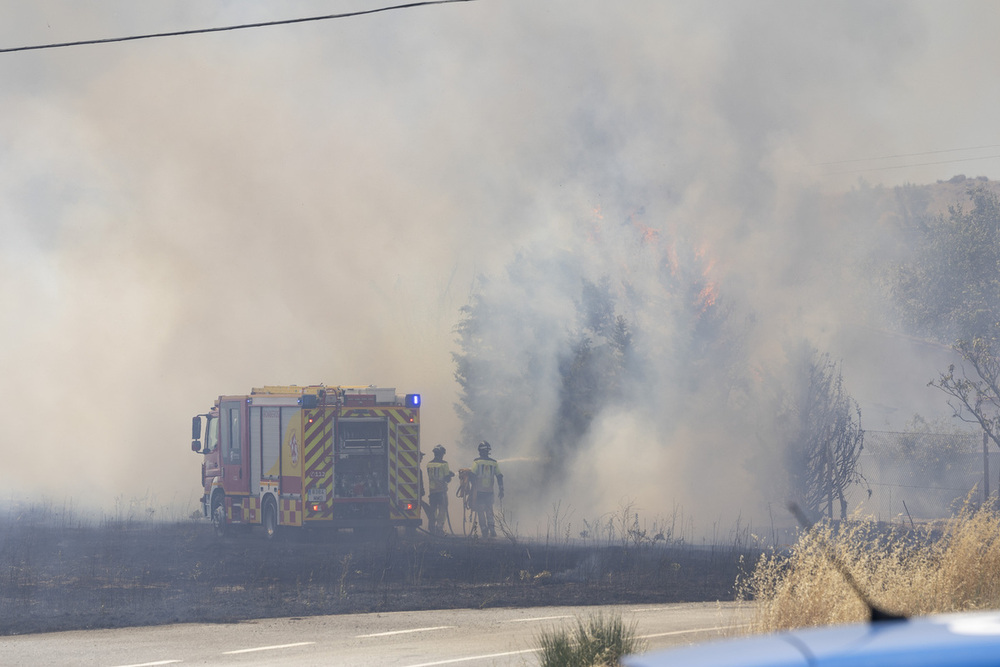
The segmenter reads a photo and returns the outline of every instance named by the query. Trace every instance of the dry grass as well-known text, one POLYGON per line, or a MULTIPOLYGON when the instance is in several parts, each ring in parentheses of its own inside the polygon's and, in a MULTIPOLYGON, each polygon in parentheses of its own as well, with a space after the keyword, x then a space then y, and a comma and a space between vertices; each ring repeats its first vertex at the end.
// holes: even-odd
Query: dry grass
POLYGON ((941 526, 906 530, 898 526, 890 529, 870 521, 853 521, 819 525, 801 536, 788 554, 763 554, 751 573, 737 581, 737 598, 750 604, 750 633, 769 632, 798 627, 863 621, 869 612, 830 559, 830 551, 836 555, 875 604, 890 612, 914 615, 976 609, 1000 609, 1000 514, 995 507, 976 509, 966 506, 958 515, 941 526))

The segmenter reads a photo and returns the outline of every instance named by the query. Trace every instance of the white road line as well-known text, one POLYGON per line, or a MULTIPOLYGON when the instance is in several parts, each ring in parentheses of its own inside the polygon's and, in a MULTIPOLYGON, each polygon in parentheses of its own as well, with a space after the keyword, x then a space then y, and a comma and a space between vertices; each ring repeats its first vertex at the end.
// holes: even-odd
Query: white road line
POLYGON ((413 633, 449 629, 456 627, 454 626, 436 626, 434 627, 418 628, 369 634, 358 635, 354 638, 370 638, 413 633))
POLYGON ((452 664, 480 660, 484 660, 521 654, 539 652, 541 648, 535 648, 499 653, 489 654, 465 657, 411 665, 406 667, 434 667, 440 665, 452 664))
MULTIPOLYGON (((463 657, 438 661, 409 665, 406 667, 435 667, 441 665, 453 664, 481 660, 485 660, 522 654, 540 652, 541 648, 533 648, 516 651, 463 657)), ((639 637, 645 639, 658 637, 691 633, 706 632, 726 629, 731 626, 719 626, 721 627, 693 629, 646 635, 639 637)))
POLYGON ((541 617, 522 619, 514 619, 503 621, 505 623, 510 623, 533 622, 539 621, 561 619, 574 617, 570 615, 556 615, 558 616, 541 617))
POLYGON ((122 667, 154 667, 162 665, 173 664, 183 662, 180 660, 161 660, 163 661, 150 662, 131 665, 119 666, 122 667))
POLYGON ((301 642, 281 645, 277 645, 244 649, 223 652, 222 655, 231 655, 248 653, 262 651, 275 650, 302 646, 315 644, 316 642, 309 641, 305 642, 301 642))
POLYGON ((691 633, 695 633, 717 631, 729 629, 735 626, 717 626, 719 627, 704 628, 658 633, 638 636, 638 638, 643 639, 656 638, 661 637, 678 635, 691 633))

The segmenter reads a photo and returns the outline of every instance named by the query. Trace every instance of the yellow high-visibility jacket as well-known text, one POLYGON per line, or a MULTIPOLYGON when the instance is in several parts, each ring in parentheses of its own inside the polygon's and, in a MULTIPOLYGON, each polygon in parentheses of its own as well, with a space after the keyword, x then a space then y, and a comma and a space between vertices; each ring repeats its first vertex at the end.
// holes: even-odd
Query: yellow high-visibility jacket
POLYGON ((453 475, 450 470, 447 462, 443 461, 432 461, 426 464, 429 489, 429 493, 436 493, 447 492, 447 485, 453 475))
POLYGON ((472 470, 475 477, 475 491, 482 492, 492 493, 494 489, 494 483, 496 478, 502 478, 498 462, 490 458, 476 458, 473 463, 472 470))

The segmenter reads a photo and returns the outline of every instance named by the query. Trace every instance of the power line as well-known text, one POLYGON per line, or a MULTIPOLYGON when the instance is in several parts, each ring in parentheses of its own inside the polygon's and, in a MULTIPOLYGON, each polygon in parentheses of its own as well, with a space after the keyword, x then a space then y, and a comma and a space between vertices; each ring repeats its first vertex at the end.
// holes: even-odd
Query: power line
POLYGON ((217 27, 185 30, 118 37, 36 45, 7 48, 0 48, 0 53, 5 53, 111 43, 166 37, 170 37, 247 29, 345 18, 423 6, 476 1, 474 0, 422 0, 422 1, 345 13, 290 19, 217 27))
POLYGON ((809 165, 809 167, 830 166, 853 163, 903 158, 937 154, 994 148, 1000 147, 1000 144, 993 144, 962 148, 958 148, 937 150, 875 157, 850 159, 817 163, 809 165))
POLYGON ((966 162, 986 160, 1000 158, 1000 155, 990 155, 986 156, 967 158, 916 163, 900 165, 894 165, 878 167, 871 167, 839 171, 826 172, 826 175, 838 175, 876 171, 902 169, 923 166, 939 165, 962 162, 966 162))

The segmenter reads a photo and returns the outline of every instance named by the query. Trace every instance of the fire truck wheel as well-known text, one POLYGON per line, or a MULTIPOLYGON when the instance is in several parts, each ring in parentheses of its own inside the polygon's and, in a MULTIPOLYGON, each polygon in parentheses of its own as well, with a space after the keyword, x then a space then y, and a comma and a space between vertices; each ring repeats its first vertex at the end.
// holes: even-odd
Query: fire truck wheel
POLYGON ((264 504, 262 512, 262 522, 266 540, 273 540, 277 533, 278 525, 276 508, 273 502, 269 501, 264 504))
POLYGON ((215 533, 220 538, 225 536, 227 529, 227 524, 225 507, 223 497, 220 495, 213 498, 212 503, 212 520, 215 533))

